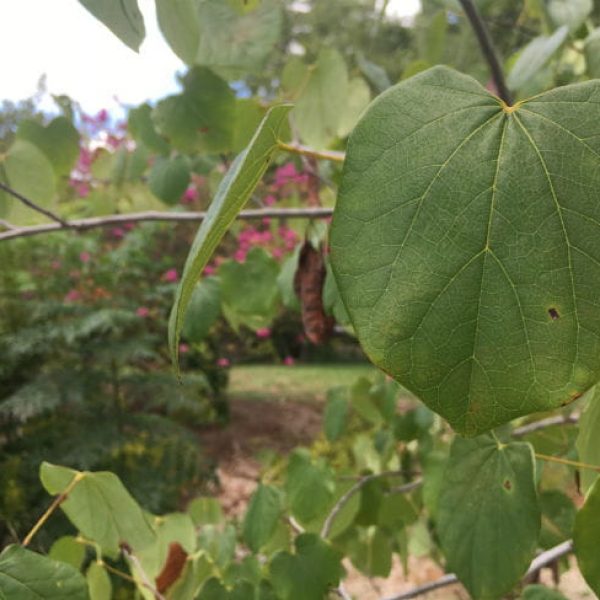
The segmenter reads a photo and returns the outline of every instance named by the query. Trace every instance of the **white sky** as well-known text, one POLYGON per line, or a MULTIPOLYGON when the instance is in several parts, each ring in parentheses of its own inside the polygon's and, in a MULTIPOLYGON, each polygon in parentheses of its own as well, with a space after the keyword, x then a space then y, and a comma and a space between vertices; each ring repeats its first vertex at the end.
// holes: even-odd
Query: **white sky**
MULTIPOLYGON (((138 104, 148 99, 157 99, 178 89, 174 73, 184 70, 184 66, 169 48, 160 33, 156 24, 153 0, 138 0, 145 19, 147 35, 139 55, 132 51, 103 26, 75 0, 0 0, 0 55, 2 59, 0 71, 0 99, 19 100, 34 94, 39 76, 46 74, 49 93, 67 94, 80 103, 85 110, 92 113, 104 108, 111 110, 117 107, 115 96, 124 104, 138 104)), ((397 17, 415 14, 420 6, 419 0, 391 0, 388 10, 388 15, 397 17)))

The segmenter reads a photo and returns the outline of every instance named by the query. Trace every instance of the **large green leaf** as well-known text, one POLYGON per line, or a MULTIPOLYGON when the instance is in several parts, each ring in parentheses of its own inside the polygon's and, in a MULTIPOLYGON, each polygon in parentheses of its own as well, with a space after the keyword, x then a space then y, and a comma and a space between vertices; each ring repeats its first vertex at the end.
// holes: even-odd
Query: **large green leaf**
POLYGON ((525 573, 535 554, 540 526, 540 514, 535 485, 535 463, 531 445, 524 443, 500 444, 489 435, 471 439, 456 438, 453 443, 437 507, 438 528, 442 547, 447 559, 449 569, 454 571, 474 598, 485 600, 499 598, 512 589, 525 573))
POLYGON ((274 557, 270 565, 270 569, 273 586, 280 600, 322 600, 328 590, 337 585, 343 574, 343 569, 341 563, 341 556, 315 534, 302 534, 295 539, 296 553, 281 552, 274 557))
POLYGON ((71 122, 66 117, 56 117, 45 127, 34 120, 24 120, 20 122, 17 131, 17 138, 30 142, 43 152, 46 157, 53 165, 56 175, 60 176, 69 174, 74 166, 79 154, 79 134, 71 122))
POLYGON ((224 76, 234 78, 255 72, 261 68, 269 54, 275 47, 280 37, 282 20, 281 4, 280 0, 262 0, 256 10, 240 11, 222 0, 198 0, 198 5, 200 28, 200 40, 195 63, 208 66, 224 76))
POLYGON ((271 486, 260 484, 250 501, 243 525, 243 535, 244 539, 253 552, 258 553, 263 546, 268 542, 274 533, 282 511, 282 498, 279 490, 271 486))
POLYGON ((125 488, 117 476, 108 472, 80 472, 64 467, 43 462, 40 469, 40 478, 44 487, 50 495, 62 494, 72 483, 74 478, 78 477, 79 481, 71 487, 66 500, 59 505, 76 528, 87 538, 96 543, 106 552, 115 554, 119 551, 121 543, 126 543, 136 552, 154 543, 155 535, 141 509, 125 488))
POLYGON ((596 595, 600 595, 600 553, 598 549, 598 541, 600 537, 600 479, 596 481, 586 498, 585 504, 576 516, 574 532, 574 544, 579 568, 586 581, 596 595))
POLYGON ((29 141, 19 139, 14 142, 10 148, 4 164, 5 173, 9 184, 12 188, 32 201, 41 205, 48 205, 54 197, 56 182, 55 173, 52 165, 41 150, 29 141))
POLYGON ((286 121, 290 105, 281 105, 271 109, 266 115, 247 148, 238 156, 222 181, 211 204, 207 215, 199 229, 187 259, 180 284, 178 288, 169 323, 169 342, 172 359, 176 364, 178 356, 178 344, 186 310, 197 282, 208 261, 227 230, 243 207, 265 172, 277 148, 278 136, 281 128, 286 121))
POLYGON ((262 248, 254 247, 248 254, 243 264, 232 260, 224 263, 220 266, 219 273, 221 284, 221 296, 224 313, 231 325, 235 328, 242 324, 255 330, 269 325, 276 315, 278 309, 279 291, 277 284, 277 278, 279 274, 279 263, 262 248))
POLYGON ((507 83, 512 90, 519 90, 527 85, 530 81, 550 60, 567 39, 569 31, 568 26, 563 26, 556 30, 552 35, 548 36, 542 35, 534 39, 521 51, 510 72, 507 79, 507 83))
MULTIPOLYGON (((312 146, 319 148, 326 147, 337 135, 345 113, 340 107, 345 107, 348 99, 349 84, 347 67, 341 54, 336 49, 326 48, 321 51, 314 67, 306 67, 304 72, 295 72, 294 79, 297 85, 299 94, 297 103, 293 113, 296 126, 303 141, 312 146)), ((290 63, 297 67, 299 63, 290 63)))
POLYGON ((20 546, 10 545, 4 549, 0 555, 0 599, 5 600, 63 600, 67 598, 71 600, 89 600, 88 595, 86 581, 77 569, 70 565, 53 560, 47 557, 30 551, 20 546))
POLYGON ((158 24, 165 38, 176 55, 185 63, 189 65, 194 64, 198 49, 200 37, 200 26, 197 7, 197 0, 155 0, 158 24))
POLYGON ((143 17, 140 11, 136 0, 79 0, 82 5, 93 15, 111 30, 117 37, 133 50, 138 51, 141 44, 145 36, 145 29, 143 17))
POLYGON ((528 413, 556 408, 576 399, 600 379, 600 308, 595 301, 600 293, 600 224, 595 188, 600 159, 600 82, 595 81, 559 88, 509 109, 471 78, 438 66, 390 89, 371 105, 350 138, 331 234, 331 258, 339 289, 361 343, 370 359, 448 420, 455 429, 471 436, 528 413))
POLYGON ((181 94, 170 96, 159 102, 153 112, 152 118, 159 133, 163 135, 178 149, 184 152, 204 151, 215 152, 224 152, 229 150, 232 144, 236 112, 235 95, 226 82, 206 67, 195 67, 188 72, 183 80, 184 90, 181 94))
MULTIPOLYGON (((588 464, 596 465, 600 465, 600 388, 596 387, 588 396, 585 409, 579 421, 579 430, 576 445, 580 460, 588 464)), ((580 472, 582 490, 586 493, 598 478, 598 473, 591 470, 585 469, 580 472)))

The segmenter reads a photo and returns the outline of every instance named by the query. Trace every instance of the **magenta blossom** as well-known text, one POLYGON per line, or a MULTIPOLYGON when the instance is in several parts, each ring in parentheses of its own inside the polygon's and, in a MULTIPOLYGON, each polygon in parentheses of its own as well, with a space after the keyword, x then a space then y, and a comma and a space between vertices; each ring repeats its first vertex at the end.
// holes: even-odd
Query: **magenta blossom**
POLYGON ((211 265, 207 265, 204 270, 204 275, 209 276, 213 275, 216 273, 216 269, 215 267, 211 265))
POLYGON ((226 368, 230 366, 230 362, 228 358, 227 358, 222 357, 217 360, 217 364, 219 367, 226 368))
POLYGON ((148 308, 144 306, 140 306, 136 311, 136 315, 142 318, 145 318, 149 316, 150 312, 149 308, 148 308))
POLYGON ((167 282, 172 283, 177 282, 178 280, 178 273, 176 269, 173 268, 168 270, 162 275, 162 279, 167 282))
POLYGON ((179 346, 179 353, 182 354, 188 353, 190 349, 189 345, 184 343, 181 343, 179 346))
POLYGON ((256 336, 260 339, 265 339, 270 337, 271 333, 271 329, 267 327, 263 327, 265 328, 259 328, 256 332, 256 336))
POLYGON ((180 201, 184 204, 190 204, 194 202, 198 199, 198 192, 196 188, 192 186, 187 188, 182 197, 180 201))
POLYGON ((295 361, 293 357, 288 355, 288 356, 285 357, 283 361, 283 364, 287 366, 293 366, 295 363, 295 361))
POLYGON ((82 263, 86 263, 90 262, 91 258, 91 254, 89 252, 83 251, 85 252, 81 252, 79 256, 80 260, 82 263))
POLYGON ((81 298, 81 294, 78 290, 74 289, 72 289, 66 294, 65 298, 65 302, 75 302, 81 298))

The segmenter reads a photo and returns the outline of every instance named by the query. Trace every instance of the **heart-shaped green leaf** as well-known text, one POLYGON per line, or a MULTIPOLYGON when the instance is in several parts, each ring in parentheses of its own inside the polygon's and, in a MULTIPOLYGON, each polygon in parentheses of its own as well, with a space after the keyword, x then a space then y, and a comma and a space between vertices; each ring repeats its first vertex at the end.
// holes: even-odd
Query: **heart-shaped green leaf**
POLYGON ((600 82, 594 81, 556 89, 509 108, 471 78, 444 67, 436 67, 388 90, 371 105, 350 138, 331 234, 331 259, 339 289, 362 346, 373 362, 416 394, 460 432, 474 435, 528 413, 556 408, 573 401, 600 379, 600 206, 597 192, 600 161, 600 82))
POLYGON ((525 443, 498 444, 489 434, 473 439, 456 438, 453 443, 449 460, 440 492, 437 521, 441 543, 448 562, 448 568, 454 571, 474 598, 489 600, 501 597, 513 587, 525 573, 535 553, 541 521, 535 486, 535 463, 532 447, 525 443))
POLYGON ((170 317, 169 328, 169 344, 173 362, 177 364, 179 339, 187 307, 199 278, 215 249, 264 174, 277 148, 279 134, 287 119, 291 105, 279 105, 269 110, 246 149, 237 157, 221 183, 197 234, 187 259, 170 317))
POLYGON ((62 509, 73 524, 85 537, 96 543, 106 552, 113 555, 119 552, 121 543, 125 543, 136 551, 141 550, 153 543, 155 539, 155 535, 140 507, 131 496, 117 476, 109 472, 81 472, 44 462, 40 469, 40 478, 44 487, 50 494, 55 495, 67 492, 67 499, 60 504, 62 509))

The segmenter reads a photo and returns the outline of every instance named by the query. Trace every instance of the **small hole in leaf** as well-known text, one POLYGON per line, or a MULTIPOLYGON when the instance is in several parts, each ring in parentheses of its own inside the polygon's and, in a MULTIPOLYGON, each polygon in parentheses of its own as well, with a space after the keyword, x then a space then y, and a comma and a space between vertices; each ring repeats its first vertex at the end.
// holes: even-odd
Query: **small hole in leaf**
POLYGON ((507 480, 504 481, 503 486, 506 490, 510 491, 512 489, 512 485, 511 481, 507 479, 507 480))
POLYGON ((556 308, 553 307, 549 309, 548 312, 549 315, 552 320, 557 320, 560 318, 560 314, 558 312, 556 308))

